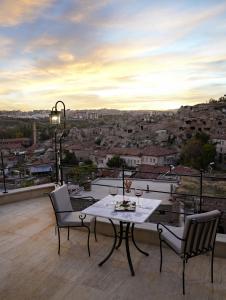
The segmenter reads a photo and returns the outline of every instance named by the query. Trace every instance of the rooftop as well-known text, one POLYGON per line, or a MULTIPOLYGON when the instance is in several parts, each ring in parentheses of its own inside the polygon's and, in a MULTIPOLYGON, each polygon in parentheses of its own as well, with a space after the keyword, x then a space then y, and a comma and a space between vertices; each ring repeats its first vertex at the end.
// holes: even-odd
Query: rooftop
POLYGON ((181 279, 181 261, 171 250, 164 249, 163 273, 159 274, 159 248, 153 245, 141 244, 142 248, 150 253, 150 257, 145 257, 133 247, 130 248, 136 275, 132 277, 129 271, 124 246, 115 252, 108 262, 100 268, 97 264, 109 250, 112 244, 112 238, 98 234, 98 243, 91 235, 91 257, 88 257, 86 243, 87 233, 78 229, 71 232, 70 241, 67 241, 66 234, 62 234, 61 255, 57 255, 57 238, 54 233, 54 217, 50 202, 47 197, 42 197, 0 206, 0 271, 0 299, 40 299, 87 299, 91 300, 100 299, 132 299, 224 299, 226 295, 226 259, 215 257, 214 285, 210 284, 209 263, 209 256, 203 256, 197 257, 189 261, 186 272, 186 296, 182 296, 181 279))
POLYGON ((155 156, 157 157, 170 155, 179 153, 178 152, 178 151, 174 149, 165 148, 157 146, 149 146, 142 149, 140 148, 113 148, 108 151, 108 153, 113 154, 119 155, 138 156, 143 156, 141 155, 148 156, 155 156))

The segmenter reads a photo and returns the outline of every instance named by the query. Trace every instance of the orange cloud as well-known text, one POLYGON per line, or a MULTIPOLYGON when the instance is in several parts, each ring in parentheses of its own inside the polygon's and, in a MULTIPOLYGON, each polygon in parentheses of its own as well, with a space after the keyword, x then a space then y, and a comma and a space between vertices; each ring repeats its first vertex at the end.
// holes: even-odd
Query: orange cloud
POLYGON ((14 26, 18 24, 22 23, 26 21, 30 21, 36 18, 41 13, 43 9, 50 5, 53 1, 54 0, 16 0, 18 1, 12 0, 2 0, 1 2, 0 17, 0 25, 3 26, 14 26))

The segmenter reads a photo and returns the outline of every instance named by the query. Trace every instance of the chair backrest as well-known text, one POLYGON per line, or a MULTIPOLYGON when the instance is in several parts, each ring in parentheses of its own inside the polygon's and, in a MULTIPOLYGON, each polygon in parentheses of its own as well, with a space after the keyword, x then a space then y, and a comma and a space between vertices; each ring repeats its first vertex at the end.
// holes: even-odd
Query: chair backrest
POLYGON ((56 215, 57 223, 62 222, 64 217, 67 213, 58 213, 56 212, 65 211, 73 211, 72 205, 70 200, 70 196, 67 187, 67 185, 63 185, 61 186, 50 193, 50 198, 56 215))
POLYGON ((184 242, 182 242, 182 250, 184 254, 187 258, 208 252, 214 248, 215 241, 218 223, 222 213, 218 210, 212 210, 214 211, 187 216, 185 223, 183 235, 184 242))

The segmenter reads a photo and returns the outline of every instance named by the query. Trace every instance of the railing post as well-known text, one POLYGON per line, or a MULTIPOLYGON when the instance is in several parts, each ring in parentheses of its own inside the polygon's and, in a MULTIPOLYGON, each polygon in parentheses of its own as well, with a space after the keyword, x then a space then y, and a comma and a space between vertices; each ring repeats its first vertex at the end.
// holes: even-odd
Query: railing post
POLYGON ((63 175, 62 160, 62 137, 60 137, 60 143, 59 141, 60 145, 60 160, 59 158, 60 162, 60 167, 59 165, 60 169, 60 181, 62 186, 63 184, 63 175))
POLYGON ((3 154, 1 150, 1 161, 2 167, 3 181, 4 190, 3 193, 8 193, 6 189, 6 183, 5 170, 4 163, 3 154))
POLYGON ((124 179, 125 176, 124 171, 124 162, 122 165, 122 179, 123 183, 122 181, 123 187, 123 197, 125 194, 125 186, 124 181, 125 177, 124 179))
POLYGON ((199 206, 199 213, 203 212, 202 211, 202 200, 203 186, 203 171, 204 170, 200 169, 200 199, 199 203, 200 201, 199 206))
POLYGON ((55 130, 54 138, 55 146, 55 164, 56 180, 57 185, 59 181, 59 176, 58 171, 59 173, 58 166, 58 157, 57 142, 57 130, 55 130))

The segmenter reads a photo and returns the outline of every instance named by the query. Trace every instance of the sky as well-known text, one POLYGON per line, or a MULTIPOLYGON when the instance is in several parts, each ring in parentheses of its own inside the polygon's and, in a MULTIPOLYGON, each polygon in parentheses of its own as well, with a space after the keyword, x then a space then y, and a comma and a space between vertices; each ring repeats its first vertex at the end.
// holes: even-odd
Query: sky
POLYGON ((67 109, 90 109, 109 108, 127 110, 161 110, 178 108, 183 105, 191 105, 206 102, 211 98, 217 99, 226 93, 226 1, 191 0, 187 1, 143 0, 7 0, 1 0, 0 23, 0 110, 20 110, 51 109, 57 100, 63 100, 67 109))

